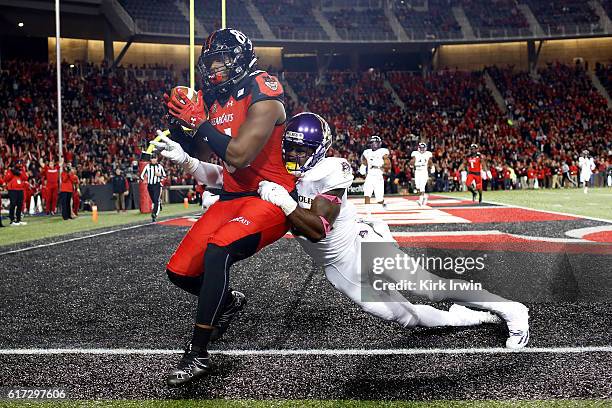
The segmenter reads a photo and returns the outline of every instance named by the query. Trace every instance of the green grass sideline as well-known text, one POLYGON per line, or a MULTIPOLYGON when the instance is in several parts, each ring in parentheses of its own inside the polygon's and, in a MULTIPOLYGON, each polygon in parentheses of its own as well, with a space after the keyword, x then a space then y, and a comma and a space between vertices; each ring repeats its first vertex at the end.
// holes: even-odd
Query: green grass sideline
MULTIPOLYGON (((23 226, 8 226, 9 221, 7 217, 3 217, 4 228, 0 228, 0 246, 59 236, 74 233, 130 224, 150 222, 150 214, 142 214, 137 210, 131 210, 126 213, 116 213, 115 211, 99 212, 98 223, 93 223, 91 212, 81 212, 78 218, 65 221, 59 216, 30 216, 23 219, 28 224, 23 226)), ((182 204, 170 204, 163 207, 160 217, 189 215, 198 212, 199 206, 191 205, 186 210, 182 204)))

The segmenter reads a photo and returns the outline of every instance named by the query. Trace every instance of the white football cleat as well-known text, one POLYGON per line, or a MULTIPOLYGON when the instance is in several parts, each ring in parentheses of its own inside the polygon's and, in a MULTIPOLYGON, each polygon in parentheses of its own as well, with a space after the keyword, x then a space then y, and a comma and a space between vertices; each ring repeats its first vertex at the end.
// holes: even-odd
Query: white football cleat
POLYGON ((509 332, 509 336, 506 342, 506 347, 512 349, 519 349, 526 346, 530 337, 528 308, 519 302, 512 305, 514 310, 507 313, 505 317, 509 332))
POLYGON ((449 308, 449 312, 458 315, 462 320, 465 326, 471 326, 483 324, 498 324, 503 321, 500 317, 492 313, 485 311, 480 311, 474 310, 458 304, 454 304, 449 308))

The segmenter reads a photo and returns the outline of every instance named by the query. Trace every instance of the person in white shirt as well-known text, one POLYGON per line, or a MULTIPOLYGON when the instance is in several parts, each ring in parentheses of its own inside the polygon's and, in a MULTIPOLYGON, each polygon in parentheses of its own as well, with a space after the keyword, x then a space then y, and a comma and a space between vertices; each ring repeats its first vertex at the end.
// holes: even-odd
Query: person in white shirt
POLYGON ((583 190, 585 194, 587 194, 590 180, 596 167, 595 166, 594 160, 591 156, 590 158, 588 150, 584 150, 580 158, 579 159, 578 166, 580 170, 580 181, 583 185, 584 190, 583 190))
MULTIPOLYGON (((261 198, 280 207, 287 216, 297 240, 307 254, 324 267, 326 277, 336 289, 348 297, 366 312, 383 319, 396 322, 405 327, 471 326, 486 323, 500 323, 500 318, 487 311, 493 311, 507 323, 510 335, 505 344, 510 348, 520 348, 525 346, 529 339, 528 309, 520 303, 512 302, 482 290, 479 302, 474 300, 473 292, 417 289, 408 291, 433 301, 450 300, 464 305, 455 304, 447 311, 428 305, 410 303, 398 290, 380 291, 367 291, 374 299, 364 300, 362 296, 368 288, 369 271, 361 271, 362 244, 373 243, 384 246, 383 252, 391 256, 406 256, 394 240, 387 225, 380 221, 360 220, 353 204, 348 201, 347 192, 353 181, 351 166, 344 158, 324 157, 332 141, 332 134, 326 121, 318 115, 309 112, 296 115, 288 121, 283 140, 283 155, 287 169, 298 177, 296 188, 298 196, 297 202, 281 185, 263 180, 258 189, 261 198), (488 310, 482 311, 470 309, 464 306, 488 310)), ((222 186, 222 173, 220 167, 189 157, 176 143, 166 138, 156 144, 162 150, 162 155, 181 165, 199 181, 209 186, 222 186)), ((414 276, 420 280, 449 281, 430 273, 419 267, 414 276)), ((389 277, 397 282, 397 275, 389 277)))
POLYGON ((428 151, 426 143, 422 142, 418 144, 418 150, 412 152, 410 164, 414 169, 414 174, 415 186, 419 193, 420 194, 418 202, 419 205, 427 205, 428 195, 426 193, 427 183, 429 179, 429 174, 435 172, 435 168, 432 163, 432 153, 428 151))
POLYGON ((360 173, 366 176, 363 188, 365 200, 365 204, 370 204, 372 195, 374 195, 376 203, 384 204, 384 172, 390 169, 389 150, 382 147, 382 141, 379 136, 375 135, 371 137, 369 142, 370 148, 365 150, 362 155, 360 173))

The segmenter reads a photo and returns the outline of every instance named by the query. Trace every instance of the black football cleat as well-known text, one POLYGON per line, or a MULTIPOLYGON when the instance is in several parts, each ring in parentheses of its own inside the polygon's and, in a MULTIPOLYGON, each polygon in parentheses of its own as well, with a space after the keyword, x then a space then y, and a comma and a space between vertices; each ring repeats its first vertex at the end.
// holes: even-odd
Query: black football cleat
POLYGON ((177 367, 170 372, 167 377, 167 385, 170 387, 179 387, 194 382, 209 372, 210 368, 210 358, 208 352, 195 346, 188 344, 183 356, 177 367))
POLYGON ((216 323, 215 323, 213 331, 211 335, 211 341, 217 341, 224 335, 234 317, 243 309, 247 302, 244 294, 238 291, 231 290, 230 294, 233 298, 231 302, 226 305, 216 323))

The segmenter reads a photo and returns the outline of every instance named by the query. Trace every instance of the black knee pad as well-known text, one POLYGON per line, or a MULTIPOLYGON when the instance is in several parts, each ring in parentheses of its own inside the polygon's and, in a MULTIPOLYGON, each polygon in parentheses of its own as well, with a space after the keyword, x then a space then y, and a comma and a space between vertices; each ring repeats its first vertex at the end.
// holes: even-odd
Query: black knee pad
POLYGON ((182 289, 190 293, 195 295, 199 295, 202 282, 202 277, 191 277, 177 274, 167 269, 166 271, 169 279, 173 284, 182 289))

